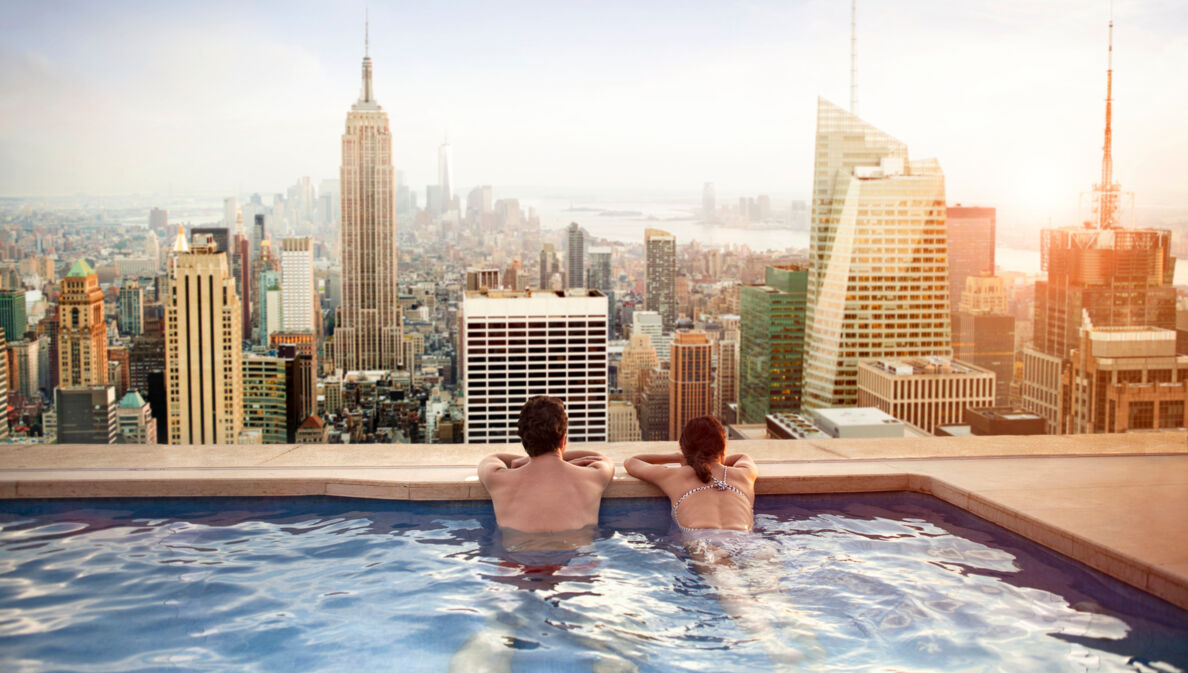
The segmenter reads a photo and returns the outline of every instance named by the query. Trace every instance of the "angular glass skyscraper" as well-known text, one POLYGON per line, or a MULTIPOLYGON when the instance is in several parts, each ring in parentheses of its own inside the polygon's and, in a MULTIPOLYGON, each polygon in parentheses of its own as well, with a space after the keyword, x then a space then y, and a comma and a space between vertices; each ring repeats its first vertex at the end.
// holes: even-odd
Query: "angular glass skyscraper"
POLYGON ((803 405, 810 408, 856 405, 858 362, 886 358, 951 356, 944 175, 935 159, 909 161, 907 146, 829 101, 819 99, 816 137, 808 294, 808 324, 803 405))

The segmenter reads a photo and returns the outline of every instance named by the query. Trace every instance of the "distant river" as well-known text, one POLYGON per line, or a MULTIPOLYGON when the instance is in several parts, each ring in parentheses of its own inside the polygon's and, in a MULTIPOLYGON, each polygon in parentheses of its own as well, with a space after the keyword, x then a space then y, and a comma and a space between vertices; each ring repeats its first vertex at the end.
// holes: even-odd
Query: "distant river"
MULTIPOLYGON (((807 250, 809 243, 809 231, 786 228, 736 228, 701 223, 687 203, 597 203, 593 205, 552 199, 521 200, 522 206, 536 207, 543 230, 560 229, 575 221, 596 237, 624 243, 642 243, 645 228, 656 228, 665 230, 677 237, 679 245, 694 240, 713 246, 745 245, 753 251, 807 250)), ((999 246, 996 250, 996 264, 1001 270, 1033 274, 1041 274, 1040 251, 999 246)), ((1188 286, 1188 258, 1177 263, 1175 274, 1175 285, 1188 286)))

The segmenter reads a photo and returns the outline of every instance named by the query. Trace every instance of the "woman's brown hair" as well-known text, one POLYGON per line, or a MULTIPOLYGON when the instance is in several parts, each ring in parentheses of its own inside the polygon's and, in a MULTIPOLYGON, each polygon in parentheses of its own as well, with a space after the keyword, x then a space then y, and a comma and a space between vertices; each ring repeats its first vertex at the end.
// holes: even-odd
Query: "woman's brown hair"
POLYGON ((697 476, 703 483, 709 483, 711 479, 710 466, 724 456, 726 441, 725 429, 715 416, 701 416, 687 422, 678 441, 687 464, 694 469, 697 476))

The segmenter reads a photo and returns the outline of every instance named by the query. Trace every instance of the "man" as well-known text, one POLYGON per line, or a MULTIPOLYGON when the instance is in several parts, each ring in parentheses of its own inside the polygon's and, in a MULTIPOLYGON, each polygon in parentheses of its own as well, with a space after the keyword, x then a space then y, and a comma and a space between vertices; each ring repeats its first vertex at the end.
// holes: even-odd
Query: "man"
POLYGON ((566 450, 568 422, 563 402, 557 398, 538 396, 530 399, 521 408, 517 428, 527 456, 511 454, 492 454, 483 459, 478 466, 478 476, 492 498, 497 522, 506 537, 508 529, 523 533, 548 533, 578 530, 596 525, 602 494, 613 476, 614 464, 605 455, 589 450, 566 450))

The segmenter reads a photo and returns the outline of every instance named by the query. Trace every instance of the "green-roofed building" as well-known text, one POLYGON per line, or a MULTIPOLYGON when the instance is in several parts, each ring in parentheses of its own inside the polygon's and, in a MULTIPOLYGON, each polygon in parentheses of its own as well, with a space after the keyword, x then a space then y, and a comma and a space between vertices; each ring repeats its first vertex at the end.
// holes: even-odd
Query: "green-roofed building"
POLYGON ((740 291, 739 415, 739 423, 764 423, 767 414, 800 410, 803 384, 808 271, 805 266, 766 267, 765 284, 743 286, 740 291))
POLYGON ((86 277, 95 274, 95 272, 85 259, 79 258, 81 259, 76 260, 69 271, 66 277, 86 277))

